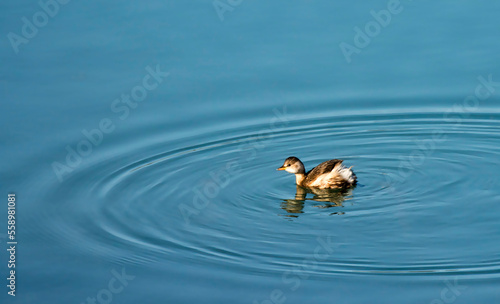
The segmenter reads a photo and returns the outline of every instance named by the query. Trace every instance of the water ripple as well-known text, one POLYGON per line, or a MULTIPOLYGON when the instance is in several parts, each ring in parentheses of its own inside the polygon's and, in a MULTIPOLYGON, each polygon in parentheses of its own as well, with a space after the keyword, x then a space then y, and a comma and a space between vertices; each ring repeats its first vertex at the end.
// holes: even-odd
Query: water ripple
MULTIPOLYGON (((441 113, 402 112, 372 115, 330 115, 319 119, 297 118, 284 128, 272 130, 264 123, 226 130, 224 139, 210 133, 199 132, 186 137, 182 146, 168 141, 150 147, 141 145, 123 152, 111 147, 103 155, 114 155, 108 158, 101 158, 80 168, 63 184, 53 184, 46 188, 47 197, 64 197, 44 210, 44 216, 52 220, 42 228, 61 244, 108 259, 131 264, 152 265, 164 259, 180 263, 199 263, 242 268, 251 273, 281 272, 313 255, 312 247, 300 244, 311 244, 319 236, 335 236, 340 250, 310 271, 319 276, 337 273, 380 275, 404 275, 425 276, 447 273, 455 275, 487 275, 500 276, 500 260, 484 260, 492 253, 482 247, 463 246, 451 253, 446 241, 458 241, 463 236, 450 234, 447 228, 451 221, 456 228, 467 214, 463 210, 468 204, 488 199, 488 192, 477 190, 491 188, 495 180, 483 173, 498 167, 500 114, 477 113, 466 118, 458 126, 445 121, 441 113), (288 155, 300 156, 308 167, 330 158, 343 158, 346 164, 353 166, 361 184, 351 191, 328 193, 298 193, 291 176, 275 170, 288 155), (140 157, 134 158, 135 151, 143 151, 140 157), (187 222, 183 211, 190 214, 187 222)), ((471 240, 486 241, 479 229, 460 230, 471 240)))

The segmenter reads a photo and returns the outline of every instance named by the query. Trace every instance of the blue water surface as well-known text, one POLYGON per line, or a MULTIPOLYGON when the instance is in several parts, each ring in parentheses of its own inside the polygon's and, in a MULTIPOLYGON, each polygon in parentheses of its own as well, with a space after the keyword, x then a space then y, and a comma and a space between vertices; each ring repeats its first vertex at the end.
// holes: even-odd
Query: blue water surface
POLYGON ((7 194, 16 193, 16 297, 10 296, 4 283, 1 303, 332 303, 497 303, 500 299, 500 192, 499 188, 500 122, 500 3, 495 1, 299 1, 228 0, 180 1, 20 1, 0 4, 1 126, 0 239, 0 275, 8 277, 7 194), (340 158, 358 174, 359 186, 345 191, 317 192, 296 188, 293 176, 275 170, 291 154, 302 159, 308 169, 327 159, 340 158))

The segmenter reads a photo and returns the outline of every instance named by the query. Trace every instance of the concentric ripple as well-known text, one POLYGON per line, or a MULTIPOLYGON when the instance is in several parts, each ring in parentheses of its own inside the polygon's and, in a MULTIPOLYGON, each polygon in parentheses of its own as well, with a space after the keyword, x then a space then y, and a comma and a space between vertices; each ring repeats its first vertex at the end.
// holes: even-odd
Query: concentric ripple
POLYGON ((441 113, 400 112, 391 114, 365 115, 324 115, 319 119, 300 117, 278 127, 272 127, 266 122, 226 130, 224 137, 200 130, 181 141, 172 142, 156 134, 151 134, 157 141, 138 141, 142 144, 122 154, 115 146, 101 153, 114 157, 100 158, 80 168, 62 184, 53 185, 47 196, 64 197, 64 203, 55 204, 45 211, 52 220, 46 231, 64 245, 108 259, 132 264, 155 265, 162 261, 228 268, 259 274, 284 271, 308 258, 312 259, 320 239, 334 240, 335 252, 307 271, 321 278, 334 273, 421 276, 437 275, 500 276, 500 260, 491 258, 498 255, 500 243, 485 231, 498 232, 498 216, 486 211, 498 202, 498 193, 491 190, 497 185, 500 126, 500 114, 476 113, 465 118, 458 124, 446 121, 441 113), (357 173, 359 184, 356 188, 342 192, 297 192, 293 176, 275 170, 290 154, 300 157, 308 168, 330 158, 342 158, 357 173))

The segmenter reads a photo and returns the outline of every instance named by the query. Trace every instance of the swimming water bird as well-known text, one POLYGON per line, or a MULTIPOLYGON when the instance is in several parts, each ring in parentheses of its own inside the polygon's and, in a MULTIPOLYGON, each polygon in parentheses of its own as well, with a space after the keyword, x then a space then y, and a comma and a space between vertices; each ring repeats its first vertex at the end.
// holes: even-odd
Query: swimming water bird
POLYGON ((276 170, 283 170, 296 175, 296 184, 303 187, 326 189, 332 189, 347 188, 356 185, 357 181, 357 177, 351 169, 352 167, 347 168, 342 164, 343 160, 335 159, 323 162, 306 173, 303 163, 296 157, 292 156, 287 158, 284 162, 284 164, 276 170))

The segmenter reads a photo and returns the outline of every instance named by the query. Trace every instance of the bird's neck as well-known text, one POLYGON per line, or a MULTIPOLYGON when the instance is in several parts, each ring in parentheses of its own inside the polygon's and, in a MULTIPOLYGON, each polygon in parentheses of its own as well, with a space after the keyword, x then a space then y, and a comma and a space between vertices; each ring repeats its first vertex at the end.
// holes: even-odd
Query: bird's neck
POLYGON ((295 173, 296 179, 296 184, 300 186, 304 185, 303 184, 303 180, 304 181, 306 177, 304 173, 297 173, 296 175, 295 173))

